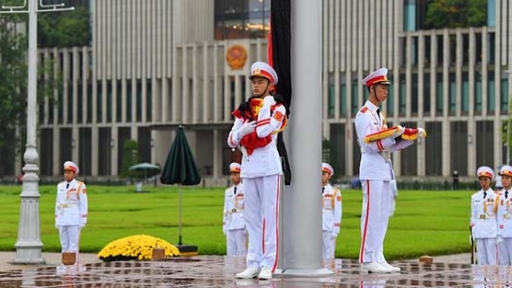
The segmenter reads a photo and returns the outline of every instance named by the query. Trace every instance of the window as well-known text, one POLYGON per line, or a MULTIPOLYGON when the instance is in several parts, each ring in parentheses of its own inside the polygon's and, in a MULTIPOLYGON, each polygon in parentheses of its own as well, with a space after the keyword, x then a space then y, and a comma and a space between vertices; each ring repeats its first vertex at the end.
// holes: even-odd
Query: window
POLYGON ((493 70, 489 70, 488 75, 488 96, 487 109, 490 114, 494 114, 495 110, 495 88, 494 72, 493 70))
POLYGON ((402 76, 399 83, 399 115, 401 116, 405 116, 406 110, 406 87, 405 78, 403 74, 402 76))
POLYGON ((107 108, 106 115, 106 121, 107 123, 111 123, 112 121, 113 105, 112 100, 113 102, 112 91, 112 85, 111 81, 113 80, 108 80, 107 85, 106 98, 107 96, 106 103, 107 108))
POLYGON ((418 113, 418 99, 419 95, 418 90, 418 74, 416 73, 412 73, 411 94, 411 112, 412 114, 417 115, 418 113))
POLYGON ((430 73, 425 73, 424 76, 424 89, 423 87, 424 93, 423 113, 428 114, 430 113, 431 105, 431 88, 430 77, 430 73))
POLYGON ((475 103, 474 108, 475 114, 480 115, 482 114, 482 82, 481 75, 480 73, 476 73, 475 78, 475 103))
POLYGON ((126 122, 131 122, 132 120, 132 84, 130 80, 127 84, 126 91, 126 122))
POLYGON ((136 122, 141 122, 142 118, 142 105, 143 107, 142 98, 142 84, 141 80, 137 80, 136 89, 136 122))
POLYGON ((250 38, 266 38, 269 29, 270 13, 270 0, 215 0, 215 13, 214 17, 215 27, 215 40, 250 38))
POLYGON ((97 97, 96 101, 97 107, 97 120, 96 118, 97 123, 101 123, 102 121, 102 96, 103 98, 102 92, 103 94, 102 88, 102 84, 101 80, 99 81, 97 81, 97 97))
POLYGON ((487 0, 487 26, 490 27, 495 27, 496 25, 496 17, 495 13, 496 7, 495 9, 496 1, 497 0, 487 0))
POLYGON ((153 86, 151 85, 146 85, 146 121, 151 122, 152 120, 152 100, 153 102, 152 96, 152 92, 153 86))
POLYGON ((403 25, 405 31, 416 31, 416 1, 414 0, 404 0, 404 21, 403 25))
POLYGON ((493 121, 480 121, 476 123, 477 134, 475 139, 471 139, 474 143, 476 140, 476 155, 477 167, 484 165, 489 165, 489 163, 494 163, 494 147, 493 143, 494 135, 494 128, 493 121))
MULTIPOLYGON (((508 79, 506 78, 502 78, 501 81, 501 89, 500 106, 500 110, 502 115, 506 115, 509 113, 508 108, 509 96, 510 98, 508 91, 508 79)), ((506 77, 508 77, 508 74, 505 74, 506 77)))
MULTIPOLYGON (((442 146, 442 122, 426 122, 426 131, 428 131, 428 136, 425 140, 425 146, 426 159, 443 159, 442 146)), ((442 161, 438 161, 426 161, 426 176, 442 176, 442 161)))
POLYGON ((328 76, 329 89, 328 98, 327 117, 330 118, 334 118, 335 110, 335 96, 336 98, 335 92, 334 77, 332 74, 328 76))
POLYGON ((120 80, 116 80, 116 87, 117 85, 116 92, 116 122, 118 122, 118 123, 122 121, 122 110, 123 106, 122 95, 123 90, 122 81, 120 80))
MULTIPOLYGON (((355 116, 359 109, 359 103, 358 98, 359 100, 358 93, 359 81, 356 79, 355 78, 352 82, 351 100, 352 108, 352 117, 356 117, 355 116)), ((366 87, 365 90, 366 92, 366 87)))
POLYGON ((451 114, 455 114, 456 112, 456 97, 457 99, 456 91, 457 91, 455 75, 454 73, 450 73, 449 80, 449 113, 451 114))
POLYGON ((334 114, 335 114, 334 110, 335 106, 334 102, 335 94, 335 89, 334 84, 329 84, 328 103, 328 107, 327 112, 328 118, 334 118, 334 114))
POLYGON ((467 72, 464 72, 462 76, 462 96, 461 94, 462 100, 462 112, 465 116, 466 115, 468 114, 470 109, 469 96, 469 76, 467 72))
POLYGON ((443 111, 444 102, 443 85, 443 80, 442 73, 437 73, 436 78, 436 113, 437 115, 441 115, 443 111))
POLYGON ((451 141, 450 146, 450 153, 451 169, 459 172, 459 175, 468 175, 468 141, 468 122, 458 121, 456 122, 452 122, 450 126, 451 141))
POLYGON ((339 102, 340 117, 344 117, 347 116, 347 89, 346 84, 341 84, 340 93, 340 104, 339 102))

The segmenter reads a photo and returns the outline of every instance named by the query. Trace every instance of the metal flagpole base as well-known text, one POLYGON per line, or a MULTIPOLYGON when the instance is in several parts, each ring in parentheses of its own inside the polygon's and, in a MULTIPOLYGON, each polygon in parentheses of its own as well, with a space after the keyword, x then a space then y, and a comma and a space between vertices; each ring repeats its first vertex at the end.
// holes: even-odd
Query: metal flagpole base
MULTIPOLYGON (((321 269, 285 269, 278 275, 287 276, 292 276, 311 277, 319 277, 328 276, 334 274, 334 272, 328 269, 324 268, 319 268, 321 269)), ((273 273, 276 274, 278 273, 273 273)))

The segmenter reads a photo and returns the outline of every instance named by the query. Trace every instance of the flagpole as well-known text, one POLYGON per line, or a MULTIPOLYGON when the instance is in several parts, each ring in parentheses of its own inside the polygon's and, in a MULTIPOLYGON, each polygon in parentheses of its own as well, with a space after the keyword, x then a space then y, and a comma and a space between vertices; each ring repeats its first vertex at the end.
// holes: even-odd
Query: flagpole
POLYGON ((321 148, 322 114, 322 87, 321 83, 322 71, 322 1, 300 0, 293 0, 291 7, 291 62, 293 101, 289 127, 290 139, 290 157, 292 176, 292 195, 288 198, 285 191, 286 202, 283 201, 284 230, 283 249, 284 256, 282 261, 283 269, 282 273, 286 275, 313 276, 324 276, 334 273, 323 266, 322 251, 322 218, 319 192, 314 191, 321 191, 321 172, 322 152, 321 148), (308 208, 306 213, 304 207, 308 208))

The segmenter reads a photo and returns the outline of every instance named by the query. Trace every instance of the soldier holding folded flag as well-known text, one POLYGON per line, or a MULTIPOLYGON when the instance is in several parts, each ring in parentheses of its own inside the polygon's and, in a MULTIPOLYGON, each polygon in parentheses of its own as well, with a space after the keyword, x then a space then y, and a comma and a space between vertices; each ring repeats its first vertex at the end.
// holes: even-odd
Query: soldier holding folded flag
POLYGON ((249 239, 248 251, 246 261, 247 269, 242 272, 235 274, 237 278, 248 279, 256 277, 266 280, 270 279, 277 266, 277 248, 278 240, 277 227, 280 190, 280 183, 283 171, 280 157, 277 147, 278 134, 285 129, 287 121, 287 107, 281 97, 270 95, 278 81, 277 73, 271 66, 263 62, 255 62, 251 67, 251 74, 249 78, 252 82, 253 95, 237 109, 232 113, 235 119, 227 141, 231 148, 238 148, 242 151, 241 176, 245 191, 245 207, 244 212, 249 239))
POLYGON ((421 128, 406 128, 398 125, 387 129, 385 120, 379 106, 387 99, 389 83, 387 76, 388 69, 382 68, 373 72, 362 81, 367 88, 369 93, 368 99, 355 118, 355 127, 362 154, 361 158, 359 175, 363 192, 363 200, 361 222, 361 243, 359 260, 361 264, 361 270, 366 272, 383 273, 398 272, 401 268, 390 266, 384 257, 383 244, 388 225, 391 188, 390 181, 394 179, 393 170, 388 154, 405 148, 413 144, 418 137, 426 137, 426 132, 421 128))

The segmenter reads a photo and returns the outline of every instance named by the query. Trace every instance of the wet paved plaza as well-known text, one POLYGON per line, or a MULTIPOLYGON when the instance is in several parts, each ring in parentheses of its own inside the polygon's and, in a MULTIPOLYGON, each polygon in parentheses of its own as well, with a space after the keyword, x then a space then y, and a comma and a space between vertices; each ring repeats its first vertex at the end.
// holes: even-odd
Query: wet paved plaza
POLYGON ((327 277, 304 277, 275 275, 273 280, 268 281, 235 279, 234 274, 245 269, 244 258, 229 258, 221 256, 195 256, 188 258, 174 258, 162 261, 138 261, 98 262, 77 266, 44 265, 37 267, 20 266, 20 269, 0 272, 0 287, 4 288, 25 287, 200 287, 268 287, 272 288, 289 287, 396 287, 507 287, 512 284, 512 268, 507 266, 482 266, 466 264, 453 264, 441 263, 425 264, 414 261, 404 261, 391 263, 402 268, 402 272, 393 274, 369 274, 360 272, 358 261, 337 259, 327 265, 334 273, 327 277))

